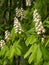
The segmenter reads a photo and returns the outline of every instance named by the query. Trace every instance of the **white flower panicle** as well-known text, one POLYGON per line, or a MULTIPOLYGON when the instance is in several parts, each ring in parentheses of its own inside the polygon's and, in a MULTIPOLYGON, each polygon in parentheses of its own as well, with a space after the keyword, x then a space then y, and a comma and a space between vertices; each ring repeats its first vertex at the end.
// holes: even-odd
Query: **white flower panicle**
POLYGON ((44 34, 41 39, 41 42, 44 42, 46 37, 44 34))
POLYGON ((43 26, 40 16, 36 8, 33 13, 33 18, 35 22, 35 27, 37 34, 40 34, 45 33, 45 28, 43 26))
POLYGON ((5 32, 5 40, 9 40, 10 38, 10 33, 7 29, 5 32))
POLYGON ((5 46, 5 41, 4 40, 0 40, 0 48, 3 48, 4 44, 5 46))
POLYGON ((22 19, 25 18, 25 13, 23 8, 20 8, 19 10, 18 6, 15 10, 16 10, 16 17, 21 17, 22 19))
POLYGON ((20 9, 18 9, 18 7, 14 10, 16 10, 16 17, 20 17, 21 16, 20 13, 20 9))
POLYGON ((15 17, 14 20, 14 27, 15 33, 17 33, 21 34, 23 31, 20 23, 18 19, 15 17))
POLYGON ((31 6, 31 0, 26 0, 26 6, 31 6))
POLYGON ((43 36, 41 39, 41 40, 43 43, 45 39, 44 38, 43 36))

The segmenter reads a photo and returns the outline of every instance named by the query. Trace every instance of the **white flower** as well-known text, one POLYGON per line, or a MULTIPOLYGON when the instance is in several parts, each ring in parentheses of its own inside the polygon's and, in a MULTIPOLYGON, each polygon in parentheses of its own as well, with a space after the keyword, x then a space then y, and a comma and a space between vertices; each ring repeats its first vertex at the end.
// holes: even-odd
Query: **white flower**
POLYGON ((0 48, 3 48, 4 44, 5 46, 5 41, 4 40, 0 40, 0 48))
POLYGON ((44 38, 41 38, 41 41, 44 42, 44 38))
POLYGON ((21 25, 18 19, 15 17, 14 20, 14 27, 15 33, 17 33, 21 34, 23 30, 22 29, 21 25))
POLYGON ((44 42, 46 37, 44 34, 41 39, 41 42, 44 42))
POLYGON ((36 8, 33 13, 33 18, 35 22, 35 27, 37 34, 40 34, 45 33, 45 28, 43 26, 40 16, 36 8))
POLYGON ((5 32, 5 40, 9 40, 10 38, 10 33, 7 29, 5 32))
POLYGON ((34 15, 37 11, 37 10, 36 8, 34 11, 34 15))
POLYGON ((19 11, 18 7, 14 10, 16 10, 16 16, 18 17, 22 16, 20 14, 20 9, 19 11))
POLYGON ((31 0, 26 0, 26 6, 31 6, 31 0))
POLYGON ((42 32, 45 33, 45 29, 43 29, 42 32))
POLYGON ((37 31, 37 34, 41 34, 40 30, 38 33, 37 31))
POLYGON ((17 32, 20 34, 21 34, 21 31, 17 32))
POLYGON ((25 13, 23 8, 20 8, 19 10, 18 6, 15 10, 16 10, 16 17, 21 17, 21 19, 25 18, 25 13))

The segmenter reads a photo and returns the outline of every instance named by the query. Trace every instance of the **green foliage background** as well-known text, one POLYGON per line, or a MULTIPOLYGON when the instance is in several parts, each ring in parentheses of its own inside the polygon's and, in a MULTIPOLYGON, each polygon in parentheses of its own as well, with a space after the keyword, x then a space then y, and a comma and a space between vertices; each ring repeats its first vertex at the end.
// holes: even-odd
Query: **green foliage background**
POLYGON ((4 39, 4 34, 5 30, 9 30, 12 37, 11 40, 7 41, 6 40, 6 45, 2 48, 4 49, 0 49, 0 65, 49 65, 49 0, 37 0, 31 3, 33 4, 29 7, 30 6, 26 7, 24 1, 26 0, 22 1, 24 0, 0 0, 0 40, 3 39, 4 39), (46 36, 46 38, 44 42, 43 44, 40 40, 40 39, 42 35, 37 35, 37 32, 36 34, 34 25, 33 16, 33 12, 35 8, 36 8, 41 16, 41 17, 43 24, 44 28, 45 26, 46 32, 44 35, 46 36), (17 7, 21 8, 22 6, 25 11, 26 15, 25 19, 22 19, 22 21, 19 17, 19 19, 22 25, 22 27, 24 31, 21 35, 17 34, 14 33, 13 24, 14 19, 15 15, 15 8, 17 7))

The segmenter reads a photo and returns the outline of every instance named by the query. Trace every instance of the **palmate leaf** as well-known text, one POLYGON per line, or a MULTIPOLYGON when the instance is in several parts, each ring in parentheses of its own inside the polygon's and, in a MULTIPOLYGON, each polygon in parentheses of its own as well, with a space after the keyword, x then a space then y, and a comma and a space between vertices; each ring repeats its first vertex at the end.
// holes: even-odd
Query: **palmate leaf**
POLYGON ((43 26, 45 26, 45 27, 49 28, 49 25, 47 24, 43 26))
POLYGON ((30 54, 33 50, 34 46, 32 45, 29 50, 28 50, 24 56, 24 58, 25 58, 30 55, 30 54))
POLYGON ((41 1, 37 0, 36 1, 34 7, 37 8, 40 14, 42 19, 44 19, 47 15, 48 14, 47 9, 47 5, 48 1, 46 0, 39 0, 41 1), (42 9, 42 13, 41 11, 42 9), (46 7, 45 8, 45 6, 46 6, 46 7), (45 11, 44 12, 44 10, 45 10, 45 11))
POLYGON ((14 55, 14 52, 15 50, 13 46, 11 46, 9 53, 10 53, 9 58, 10 59, 12 59, 14 55))
POLYGON ((48 39, 45 45, 45 47, 48 46, 49 42, 49 39, 48 39))
POLYGON ((7 65, 8 61, 9 60, 5 59, 4 60, 2 63, 3 65, 7 65))
POLYGON ((42 53, 40 47, 40 43, 38 46, 37 52, 36 63, 38 65, 42 60, 42 53))
POLYGON ((14 54, 14 47, 12 45, 9 50, 6 52, 5 57, 6 59, 6 57, 11 60, 13 58, 14 54))
POLYGON ((45 23, 49 25, 49 21, 45 21, 47 22, 45 23))
POLYGON ((2 60, 0 58, 0 65, 2 65, 2 60))
POLYGON ((42 23, 46 25, 47 23, 49 26, 49 21, 45 21, 42 23))
POLYGON ((11 59, 11 63, 12 61, 14 56, 20 56, 21 54, 21 49, 22 49, 18 42, 19 41, 15 41, 14 43, 6 53, 5 55, 5 59, 7 57, 10 61, 11 59))
POLYGON ((44 21, 43 23, 45 27, 49 28, 49 21, 44 21))
POLYGON ((26 43, 26 47, 27 46, 30 44, 32 44, 36 42, 37 40, 37 39, 34 35, 30 35, 32 36, 28 37, 25 43, 26 43))
POLYGON ((11 35, 12 43, 15 39, 15 34, 14 27, 11 31, 11 35))
POLYGON ((7 46, 5 46, 1 49, 0 54, 0 58, 2 55, 2 58, 9 49, 7 46))
POLYGON ((44 64, 42 65, 49 65, 49 62, 44 62, 44 64))
MULTIPOLYGON (((32 27, 29 31, 26 32, 30 34, 35 34, 35 29, 33 25, 33 29, 32 27)), ((33 23, 34 23, 34 22, 33 21, 33 23)))
POLYGON ((29 60, 28 61, 30 65, 31 63, 31 62, 35 60, 37 52, 37 45, 34 45, 34 48, 32 49, 32 53, 29 58, 29 60))
POLYGON ((26 52, 26 54, 24 55, 24 58, 28 57, 29 56, 28 62, 29 62, 30 65, 33 62, 36 63, 36 65, 38 65, 42 61, 42 53, 40 49, 40 45, 39 44, 35 44, 31 46, 30 49, 26 52), (29 56, 30 55, 30 56, 29 56))
POLYGON ((22 47, 19 45, 19 41, 15 41, 14 46, 15 50, 15 54, 19 56, 21 55, 21 51, 22 47))
POLYGON ((49 50, 45 47, 43 46, 41 47, 43 58, 45 61, 49 61, 49 52, 48 54, 49 50))

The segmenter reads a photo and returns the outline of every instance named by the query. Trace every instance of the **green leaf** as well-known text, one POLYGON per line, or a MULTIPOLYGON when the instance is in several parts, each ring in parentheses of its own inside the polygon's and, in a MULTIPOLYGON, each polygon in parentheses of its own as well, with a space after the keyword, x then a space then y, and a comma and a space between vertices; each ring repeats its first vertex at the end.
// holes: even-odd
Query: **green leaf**
POLYGON ((35 60, 37 52, 37 45, 34 45, 34 49, 32 49, 32 53, 29 58, 28 62, 29 62, 30 65, 31 63, 31 62, 35 60))
POLYGON ((4 56, 7 51, 8 51, 8 47, 6 46, 5 46, 1 49, 0 54, 0 56, 4 56))
POLYGON ((38 44, 39 45, 35 44, 31 46, 24 56, 25 59, 28 55, 29 57, 28 62, 29 62, 30 65, 32 61, 33 62, 34 62, 38 65, 42 60, 42 53, 40 49, 40 45, 38 44), (31 56, 29 56, 29 55, 30 55, 31 56))
POLYGON ((6 52, 5 57, 6 58, 7 56, 9 60, 10 59, 12 61, 11 59, 13 59, 15 50, 14 47, 15 46, 11 46, 9 50, 6 52))
POLYGON ((42 53, 40 47, 40 45, 38 45, 37 53, 37 57, 36 60, 37 58, 36 63, 38 65, 42 60, 42 53))
POLYGON ((7 56, 9 60, 10 59, 12 61, 14 56, 16 55, 20 56, 21 54, 21 49, 22 49, 20 45, 19 46, 18 41, 15 41, 14 43, 7 52, 5 56, 6 58, 7 56))
POLYGON ((29 54, 30 56, 30 54, 33 50, 34 46, 32 45, 29 50, 28 50, 24 56, 25 59, 29 54))
POLYGON ((21 55, 21 50, 22 48, 19 43, 19 40, 14 42, 15 54, 19 56, 21 55))
POLYGON ((35 28, 34 27, 32 28, 28 31, 26 32, 30 34, 35 34, 35 28))
POLYGON ((49 28, 49 25, 47 24, 43 26, 45 26, 45 27, 49 28))
POLYGON ((48 39, 45 45, 45 47, 49 44, 49 40, 48 39))
POLYGON ((48 24, 49 26, 49 21, 45 21, 44 24, 48 24))
POLYGON ((14 27, 11 31, 11 35, 12 43, 15 39, 15 36, 14 27))
POLYGON ((10 54, 9 58, 11 59, 15 56, 14 55, 15 50, 13 46, 10 48, 10 54))
POLYGON ((21 55, 21 50, 20 49, 16 47, 15 50, 15 54, 19 56, 21 55))
POLYGON ((27 38, 26 42, 25 42, 27 46, 30 44, 32 44, 36 42, 37 40, 37 38, 35 36, 31 35, 31 36, 27 38))
POLYGON ((44 62, 44 64, 42 65, 49 65, 49 62, 44 62))
POLYGON ((49 21, 44 21, 43 23, 45 27, 49 28, 49 21))
POLYGON ((22 48, 19 43, 20 43, 20 40, 14 42, 14 46, 20 48, 18 49, 22 49, 22 48))
POLYGON ((0 65, 2 65, 2 60, 0 58, 0 65))
POLYGON ((3 63, 3 65, 7 65, 7 59, 5 59, 3 63))
POLYGON ((48 54, 49 50, 45 47, 43 46, 41 47, 43 58, 45 60, 49 60, 49 52, 48 54))

